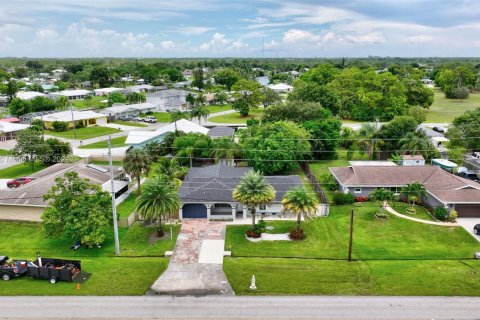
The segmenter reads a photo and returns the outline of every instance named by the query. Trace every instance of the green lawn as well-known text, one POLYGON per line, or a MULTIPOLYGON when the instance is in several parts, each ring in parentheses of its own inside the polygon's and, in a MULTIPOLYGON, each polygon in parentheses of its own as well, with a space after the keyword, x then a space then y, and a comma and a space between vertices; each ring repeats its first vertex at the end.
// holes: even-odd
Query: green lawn
POLYGON ((31 165, 22 163, 0 170, 0 179, 5 179, 22 177, 27 176, 44 169, 48 166, 40 162, 36 162, 34 170, 31 169, 31 165))
POLYGON ((406 209, 410 206, 406 203, 398 202, 393 205, 391 205, 393 209, 400 213, 410 217, 431 221, 437 221, 428 211, 426 208, 421 206, 415 205, 416 213, 414 214, 410 214, 406 212, 406 209))
MULTIPOLYGON (((378 219, 374 216, 379 207, 370 203, 364 203, 355 207, 353 258, 358 259, 462 259, 472 258, 475 251, 480 251, 480 243, 460 227, 445 227, 428 225, 392 216, 386 222, 378 219)), ((348 251, 349 221, 350 207, 330 206, 330 216, 323 218, 319 218, 302 223, 308 238, 300 242, 282 241, 273 242, 267 241, 253 243, 245 239, 244 233, 250 226, 227 226, 226 246, 227 250, 231 249, 233 257, 267 257, 337 259, 346 259, 348 251)), ((274 226, 275 230, 288 230, 294 227, 294 221, 274 221, 266 224, 274 226)))
POLYGON ((210 113, 211 114, 228 110, 231 110, 232 108, 233 107, 229 104, 225 104, 227 105, 210 105, 206 107, 207 109, 210 113))
POLYGON ((120 132, 122 131, 117 129, 106 127, 95 126, 91 127, 86 127, 75 130, 75 138, 74 135, 73 130, 69 130, 64 132, 57 132, 49 130, 45 130, 45 134, 51 136, 64 138, 68 139, 83 140, 92 138, 116 133, 120 132))
POLYGON ((136 198, 136 193, 131 193, 124 201, 117 206, 117 216, 126 218, 127 217, 134 211, 136 198))
POLYGON ((436 123, 451 122, 456 117, 464 113, 465 111, 475 109, 480 107, 480 93, 471 93, 469 98, 464 100, 450 99, 445 98, 444 93, 439 89, 435 89, 435 97, 434 101, 427 114, 427 123, 436 123))
POLYGON ((417 296, 421 295, 436 296, 478 296, 480 292, 480 282, 478 278, 480 271, 480 261, 468 260, 413 260, 399 260, 383 261, 379 260, 348 262, 340 261, 297 259, 251 258, 225 258, 223 268, 232 287, 237 295, 383 295, 408 295, 417 296), (257 290, 253 291, 249 289, 251 276, 255 274, 257 290))
POLYGON ((244 117, 240 116, 240 113, 237 112, 224 115, 217 116, 209 118, 208 120, 209 122, 220 123, 244 124, 245 124, 248 119, 251 118, 260 119, 262 114, 263 114, 263 110, 261 109, 257 109, 251 111, 248 116, 244 117))
POLYGON ((156 117, 157 121, 163 123, 167 123, 171 122, 171 114, 168 112, 157 112, 150 115, 156 117))
POLYGON ((11 155, 11 152, 9 150, 1 149, 0 150, 0 156, 7 156, 11 155))
POLYGON ((127 126, 140 127, 145 127, 149 126, 147 124, 131 121, 129 121, 116 120, 111 122, 111 123, 121 125, 127 126))
MULTIPOLYGON (((108 141, 100 141, 94 143, 80 146, 79 149, 93 149, 108 148, 108 141)), ((111 139, 112 148, 122 147, 126 146, 125 142, 127 138, 127 136, 122 136, 124 137, 119 137, 111 139)))
POLYGON ((86 100, 74 100, 73 103, 75 108, 78 109, 93 109, 97 108, 102 107, 102 108, 107 106, 106 102, 105 104, 99 101, 107 100, 107 96, 92 96, 92 98, 90 101, 86 100))
MULTIPOLYGON (((0 287, 0 295, 140 295, 144 294, 161 273, 166 269, 169 260, 163 256, 166 251, 173 250, 180 225, 172 225, 173 238, 167 237, 161 240, 152 241, 151 236, 157 229, 153 226, 144 227, 142 223, 136 223, 130 228, 120 228, 119 233, 121 257, 116 258, 114 252, 113 231, 109 231, 107 238, 102 248, 87 249, 82 247, 75 251, 68 249, 73 241, 65 239, 46 239, 40 223, 0 222, 0 252, 12 258, 25 259, 35 259, 37 251, 44 257, 60 258, 82 260, 82 270, 93 274, 91 279, 81 285, 81 290, 75 290, 75 283, 58 283, 54 286, 47 281, 35 280, 24 278, 2 283, 0 287)), ((165 228, 170 233, 170 225, 165 228)))

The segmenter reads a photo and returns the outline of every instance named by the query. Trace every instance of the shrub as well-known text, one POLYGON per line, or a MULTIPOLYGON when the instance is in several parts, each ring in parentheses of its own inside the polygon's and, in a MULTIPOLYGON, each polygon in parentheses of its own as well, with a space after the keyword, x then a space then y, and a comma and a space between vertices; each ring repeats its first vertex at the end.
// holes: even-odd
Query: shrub
POLYGON ((260 234, 266 231, 266 222, 262 219, 260 220, 259 220, 257 224, 255 226, 254 230, 258 233, 260 234))
POLYGON ((254 126, 254 125, 258 125, 259 123, 259 121, 253 118, 249 118, 246 122, 247 127, 254 126))
POLYGON ((305 234, 303 229, 298 230, 295 228, 291 230, 289 234, 289 238, 294 241, 302 240, 306 238, 306 234, 305 234))
POLYGON ((319 182, 323 185, 325 185, 326 188, 331 191, 335 191, 337 188, 337 183, 335 179, 331 173, 327 172, 324 172, 320 174, 319 178, 319 182))
POLYGON ((260 238, 261 236, 262 235, 258 233, 253 230, 250 229, 245 232, 245 233, 247 237, 254 238, 260 238))
POLYGON ((434 217, 438 220, 446 220, 448 215, 448 210, 443 207, 438 207, 434 209, 433 212, 432 211, 434 217))
POLYGON ((52 123, 52 127, 53 131, 58 132, 62 132, 67 131, 68 127, 68 124, 65 122, 55 121, 52 123))
POLYGON ((453 222, 455 222, 457 217, 458 217, 458 215, 457 211, 454 210, 450 211, 450 212, 448 216, 448 221, 453 222))
POLYGON ((385 219, 385 220, 389 218, 388 214, 379 212, 375 214, 376 217, 380 219, 385 219))
POLYGON ((413 207, 408 207, 405 209, 406 213, 411 214, 416 214, 416 209, 413 207))
POLYGON ((84 128, 85 126, 83 122, 84 121, 76 121, 75 124, 75 128, 77 129, 84 128))
POLYGON ((355 197, 351 194, 346 194, 338 192, 335 192, 333 196, 333 200, 334 204, 339 205, 349 205, 354 203, 355 197))
POLYGON ((369 201, 369 197, 365 196, 358 196, 357 198, 356 196, 354 201, 357 202, 365 202, 369 201))

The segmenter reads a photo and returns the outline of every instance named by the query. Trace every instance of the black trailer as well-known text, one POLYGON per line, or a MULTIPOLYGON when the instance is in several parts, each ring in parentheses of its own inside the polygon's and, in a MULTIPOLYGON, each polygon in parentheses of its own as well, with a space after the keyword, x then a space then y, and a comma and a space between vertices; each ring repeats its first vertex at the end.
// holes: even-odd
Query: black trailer
POLYGON ((54 284, 58 281, 67 281, 71 282, 80 274, 81 268, 81 262, 77 260, 70 260, 47 258, 40 258, 28 263, 28 276, 37 279, 48 279, 50 283, 54 284))
POLYGON ((27 272, 27 261, 25 260, 19 260, 9 261, 9 258, 6 256, 0 256, 0 275, 3 280, 7 281, 11 279, 12 278, 19 277, 25 275, 27 272))

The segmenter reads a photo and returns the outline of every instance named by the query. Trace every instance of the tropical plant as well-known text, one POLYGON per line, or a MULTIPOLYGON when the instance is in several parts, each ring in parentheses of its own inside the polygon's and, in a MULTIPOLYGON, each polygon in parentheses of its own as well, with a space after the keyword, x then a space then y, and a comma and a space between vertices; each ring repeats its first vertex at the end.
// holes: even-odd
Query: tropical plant
POLYGON ((414 211, 414 206, 416 201, 419 201, 423 196, 424 198, 428 197, 428 194, 425 188, 421 183, 417 182, 412 182, 414 183, 408 184, 401 189, 401 194, 406 196, 407 200, 411 206, 412 211, 414 211))
POLYGON ((123 162, 124 169, 126 173, 130 175, 132 178, 137 180, 138 191, 139 196, 141 193, 141 177, 143 174, 147 175, 150 169, 151 161, 150 157, 148 155, 145 151, 138 149, 134 149, 132 152, 128 152, 123 162))
POLYGON ((184 169, 187 168, 180 166, 176 158, 168 157, 161 157, 156 172, 157 175, 162 175, 167 177, 171 181, 175 181, 175 184, 180 185, 181 183, 180 179, 183 178, 186 173, 184 169))
POLYGON ((144 94, 136 92, 131 92, 126 95, 126 100, 129 104, 142 103, 146 101, 146 98, 144 94))
POLYGON ((413 155, 422 155, 426 158, 430 158, 431 156, 435 154, 435 148, 432 143, 430 139, 423 130, 421 130, 414 133, 410 132, 404 135, 404 137, 399 140, 399 145, 400 149, 403 153, 413 155))
POLYGON ((266 205, 275 199, 276 191, 264 177, 261 173, 251 170, 245 173, 240 182, 234 189, 232 193, 233 200, 240 202, 250 210, 252 217, 252 228, 255 228, 256 207, 262 205, 266 205))
POLYGON ((299 232, 301 228, 301 221, 302 215, 306 219, 313 217, 316 214, 318 201, 314 196, 310 194, 301 186, 297 186, 289 190, 284 196, 282 200, 283 207, 284 211, 291 214, 296 215, 297 220, 297 224, 296 228, 299 232))
POLYGON ((358 132, 357 146, 361 154, 367 154, 369 159, 373 159, 374 154, 376 153, 378 148, 381 143, 381 141, 377 138, 378 130, 375 125, 370 123, 365 123, 367 124, 363 124, 358 132))
POLYGON ((171 112, 170 115, 171 122, 174 122, 175 124, 175 132, 177 132, 177 121, 183 119, 187 119, 191 118, 191 117, 189 112, 183 112, 180 110, 175 110, 171 112))
POLYGON ((162 219, 171 218, 174 214, 178 212, 180 205, 180 201, 175 184, 171 183, 167 177, 162 175, 159 175, 147 181, 144 185, 144 189, 141 195, 138 196, 136 200, 136 212, 144 219, 152 221, 155 220, 157 225, 157 236, 161 238, 164 234, 162 226, 162 219))
POLYGON ((197 106, 192 109, 190 113, 191 117, 194 117, 198 119, 199 123, 200 124, 201 124, 201 120, 202 118, 206 120, 207 118, 210 114, 209 110, 204 106, 197 106))
POLYGON ((58 109, 65 110, 71 104, 66 96, 59 96, 55 101, 57 110, 58 109))
POLYGON ((189 159, 190 168, 194 167, 193 166, 193 158, 195 151, 194 147, 193 146, 189 146, 179 151, 177 154, 180 157, 184 157, 189 159))
POLYGON ((237 156, 240 152, 239 146, 231 140, 233 139, 229 137, 223 137, 213 140, 214 144, 214 147, 212 151, 212 155, 215 159, 216 162, 225 160, 225 162, 232 162, 232 166, 236 155, 237 156))
POLYGON ((393 193, 393 192, 390 191, 383 188, 376 188, 375 190, 370 193, 369 197, 372 202, 376 202, 380 205, 381 209, 381 213, 383 216, 388 201, 394 201, 395 197, 393 193))

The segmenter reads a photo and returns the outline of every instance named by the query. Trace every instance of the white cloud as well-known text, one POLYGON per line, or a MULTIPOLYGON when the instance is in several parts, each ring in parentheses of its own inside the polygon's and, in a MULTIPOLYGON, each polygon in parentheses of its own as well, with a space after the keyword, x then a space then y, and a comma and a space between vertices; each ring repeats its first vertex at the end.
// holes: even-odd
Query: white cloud
POLYGON ((243 50, 249 47, 248 43, 245 43, 240 39, 235 40, 227 38, 225 34, 217 32, 212 36, 211 40, 200 45, 196 48, 194 48, 195 51, 208 52, 216 54, 223 54, 235 51, 238 53, 243 50))
POLYGON ((198 26, 186 26, 188 27, 183 27, 178 29, 179 32, 186 35, 198 35, 206 33, 206 32, 214 30, 215 28, 204 27, 198 26))
POLYGON ((86 17, 82 19, 83 22, 91 24, 101 24, 105 23, 105 21, 97 17, 86 17))
POLYGON ((379 44, 384 43, 387 41, 386 40, 382 34, 378 32, 370 32, 372 33, 353 35, 346 35, 344 39, 348 42, 359 44, 379 44))
POLYGON ((409 36, 405 38, 405 41, 411 43, 418 43, 416 44, 428 43, 432 42, 436 39, 433 36, 429 35, 417 35, 413 36, 409 36))
POLYGON ((59 34, 58 33, 56 30, 51 27, 46 27, 48 28, 41 29, 37 31, 36 32, 36 40, 42 41, 47 40, 53 40, 57 38, 59 34))
POLYGON ((163 41, 160 43, 162 48, 168 50, 173 49, 175 47, 175 43, 172 41, 170 40, 166 40, 168 41, 163 41))

